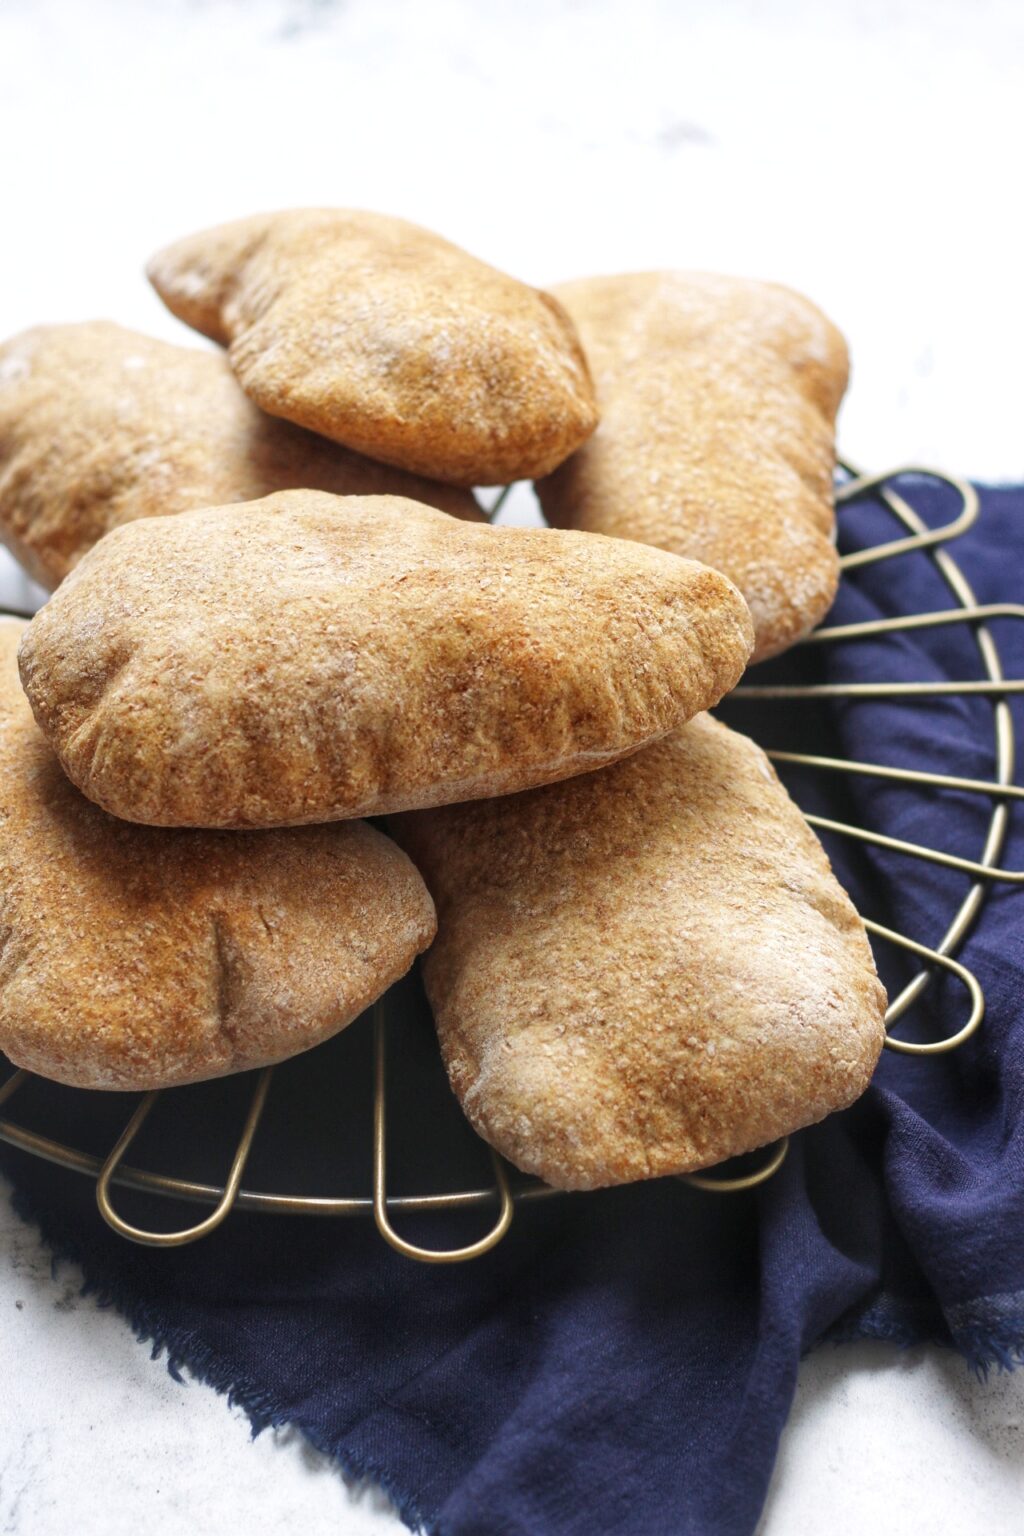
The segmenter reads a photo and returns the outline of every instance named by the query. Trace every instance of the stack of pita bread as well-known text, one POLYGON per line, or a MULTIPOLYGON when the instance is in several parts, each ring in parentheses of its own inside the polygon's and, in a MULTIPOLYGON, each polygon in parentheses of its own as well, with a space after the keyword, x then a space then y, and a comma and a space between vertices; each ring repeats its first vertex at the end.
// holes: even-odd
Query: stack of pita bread
POLYGON ((850 1103, 866 1087, 883 1042, 885 1001, 863 925, 761 750, 708 715, 753 661, 791 646, 827 612, 837 585, 832 496, 835 417, 848 375, 843 338, 810 302, 778 286, 686 271, 583 279, 546 294, 515 281, 425 230, 375 213, 308 209, 249 218, 184 239, 155 256, 148 275, 171 311, 222 349, 179 348, 103 322, 37 327, 0 346, 0 534, 27 570, 54 593, 31 623, 0 622, 0 1047, 18 1064, 72 1085, 133 1090, 189 1082, 284 1059, 346 1027, 424 952, 423 971, 451 1084, 475 1129, 518 1167, 568 1189, 688 1172, 762 1145, 850 1103), (533 479, 549 528, 491 527, 472 488, 533 479))

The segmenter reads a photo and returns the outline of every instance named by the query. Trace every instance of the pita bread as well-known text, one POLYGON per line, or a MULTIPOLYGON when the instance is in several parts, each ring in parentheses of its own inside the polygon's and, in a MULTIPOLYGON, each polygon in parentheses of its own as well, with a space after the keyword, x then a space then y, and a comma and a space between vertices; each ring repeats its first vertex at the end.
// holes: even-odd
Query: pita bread
POLYGON ((149 264, 148 275, 163 300, 177 317, 230 348, 229 359, 245 392, 264 410, 318 432, 375 459, 458 485, 495 484, 547 473, 582 443, 597 421, 590 376, 575 333, 561 306, 548 295, 502 274, 427 230, 385 215, 349 210, 313 209, 258 215, 193 235, 159 252, 149 264))
POLYGON ((845 341, 809 301, 781 286, 703 273, 669 272, 586 279, 555 288, 579 329, 595 379, 603 421, 593 438, 536 489, 551 524, 639 540, 710 565, 732 578, 748 602, 755 625, 754 662, 782 651, 811 630, 829 609, 839 581, 833 510, 834 422, 849 374, 845 341))
POLYGON ((751 645, 750 617, 736 589, 720 574, 644 546, 575 533, 475 526, 399 498, 343 498, 292 490, 257 502, 126 524, 98 543, 30 624, 20 648, 21 674, 36 718, 75 785, 113 814, 152 824, 239 827, 317 822, 507 793, 582 772, 635 750, 717 700, 740 677, 751 645))
POLYGON ((241 392, 223 355, 177 347, 104 321, 33 328, 0 346, 0 536, 33 578, 51 590, 61 582, 85 551, 112 528, 139 518, 258 498, 281 489, 304 487, 340 494, 396 494, 471 520, 484 520, 471 493, 385 467, 259 411, 241 392))
POLYGON ((865 1089, 883 1043, 885 1001, 863 925, 834 877, 821 847, 757 746, 704 715, 645 750, 600 772, 510 798, 398 816, 387 824, 418 865, 437 903, 439 933, 422 966, 451 1083, 475 1129, 516 1165, 560 1188, 589 1188, 699 1169, 774 1140, 849 1104, 865 1089))
POLYGON ((0 1047, 16 1065, 78 1087, 145 1091, 266 1065, 305 1050, 344 1028, 410 966, 436 929, 431 899, 405 854, 364 822, 257 834, 151 830, 113 819, 83 797, 67 780, 36 726, 18 680, 15 651, 23 626, 7 619, 0 626, 0 1047))

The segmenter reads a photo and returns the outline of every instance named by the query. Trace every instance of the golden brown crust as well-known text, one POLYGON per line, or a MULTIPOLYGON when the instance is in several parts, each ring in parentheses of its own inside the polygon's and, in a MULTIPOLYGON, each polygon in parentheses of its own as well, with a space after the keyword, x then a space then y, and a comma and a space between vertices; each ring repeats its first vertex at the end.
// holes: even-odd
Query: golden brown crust
POLYGON ((487 266, 429 231, 385 215, 350 210, 310 209, 260 215, 189 236, 157 254, 147 268, 150 279, 172 313, 212 338, 230 344, 229 357, 243 388, 259 406, 379 460, 458 485, 495 484, 549 472, 592 432, 597 419, 589 373, 572 324, 557 301, 487 266))
POLYGON ((21 646, 21 674, 35 714, 74 783, 113 814, 160 825, 254 826, 300 824, 505 793, 568 776, 633 751, 721 697, 741 675, 751 642, 749 614, 734 587, 715 572, 644 546, 573 533, 475 526, 396 498, 344 498, 297 490, 247 504, 127 524, 95 546, 32 622, 21 646))
POLYGON ((744 594, 755 622, 754 662, 786 649, 821 620, 834 598, 838 577, 833 508, 834 422, 848 377, 848 353, 840 334, 808 300, 778 285, 694 272, 665 272, 585 279, 555 288, 577 326, 590 362, 603 419, 591 441, 537 488, 545 514, 553 524, 647 542, 712 566, 729 576, 744 594))
POLYGON ((259 498, 283 488, 306 487, 338 494, 390 494, 406 496, 468 520, 484 520, 471 493, 376 463, 260 411, 241 391, 223 355, 174 346, 104 321, 32 328, 0 346, 0 536, 33 577, 48 588, 56 587, 86 550, 112 528, 134 519, 259 498))
POLYGON ((150 1089, 222 1075, 290 1057, 341 1030, 407 969, 435 932, 433 905, 412 865, 394 844, 365 823, 250 834, 150 830, 112 819, 69 784, 36 726, 18 680, 15 651, 23 625, 0 620, 0 1049, 19 1066, 86 1088, 150 1089))
POLYGON ((398 816, 387 824, 420 868, 438 906, 438 937, 422 964, 452 1085, 475 1128, 517 1166, 563 1188, 587 1188, 698 1169, 769 1142, 852 1102, 866 1087, 883 1042, 885 1000, 862 923, 833 875, 821 847, 756 745, 704 715, 644 751, 599 772, 515 797, 398 816))

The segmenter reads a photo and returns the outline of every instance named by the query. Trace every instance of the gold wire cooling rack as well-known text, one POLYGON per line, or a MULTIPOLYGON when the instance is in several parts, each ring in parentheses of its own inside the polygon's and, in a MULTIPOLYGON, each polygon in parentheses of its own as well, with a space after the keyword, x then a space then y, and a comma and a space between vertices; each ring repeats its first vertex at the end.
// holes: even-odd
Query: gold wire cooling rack
MULTIPOLYGON (((949 1052, 963 1044, 981 1025, 985 1003, 980 983, 954 955, 978 917, 992 881, 1024 884, 1024 872, 1000 868, 1013 801, 1024 798, 1024 789, 1013 785, 1015 747, 1013 723, 1006 695, 1024 692, 1024 680, 1007 680, 987 620, 1024 620, 1024 604, 978 604, 969 583, 944 546, 974 524, 979 512, 978 494, 968 482, 932 470, 909 467, 869 477, 844 464, 836 489, 837 510, 875 495, 906 531, 900 537, 846 554, 841 559, 844 580, 865 566, 919 552, 930 558, 954 600, 951 608, 820 628, 802 643, 817 646, 953 625, 970 627, 984 674, 981 680, 802 684, 744 683, 729 697, 754 700, 893 699, 980 695, 991 702, 994 770, 992 779, 970 779, 929 770, 904 769, 872 762, 777 750, 769 753, 776 761, 827 774, 861 775, 935 789, 950 789, 988 798, 991 810, 982 852, 975 861, 806 812, 806 819, 815 828, 965 873, 972 882, 936 948, 864 918, 872 938, 897 947, 922 964, 887 1008, 885 1045, 889 1050, 920 1057, 949 1052), (891 1030, 919 998, 939 968, 953 974, 967 991, 967 1017, 953 1036, 932 1042, 898 1039, 891 1030), (896 485, 912 476, 952 487, 961 502, 956 516, 940 528, 929 528, 896 485)), ((0 1139, 35 1155, 95 1179, 98 1210, 112 1229, 126 1239, 159 1248, 191 1243, 217 1229, 233 1210, 323 1217, 372 1216, 383 1239, 404 1256, 425 1262, 450 1263, 472 1259, 494 1248, 508 1230, 517 1205, 559 1193, 533 1179, 513 1187, 505 1164, 492 1151, 493 1185, 396 1197, 388 1194, 388 1000, 383 998, 373 1009, 372 1193, 346 1196, 274 1193, 241 1185, 276 1069, 259 1072, 224 1184, 207 1183, 125 1164, 124 1157, 162 1094, 145 1093, 106 1158, 72 1147, 4 1116, 0 1118, 0 1139), (497 1218, 481 1238, 458 1248, 424 1248, 400 1236, 392 1218, 497 1207, 497 1218), (213 1207, 201 1222, 175 1231, 148 1230, 127 1222, 111 1203, 113 1186, 213 1207)), ((772 1177, 785 1159, 788 1141, 771 1147, 758 1169, 731 1177, 708 1173, 684 1176, 692 1187, 721 1194, 748 1190, 772 1177)), ((5 1107, 31 1076, 18 1069, 0 1086, 0 1109, 5 1107)), ((509 490, 505 489, 491 510, 495 515, 509 490)))

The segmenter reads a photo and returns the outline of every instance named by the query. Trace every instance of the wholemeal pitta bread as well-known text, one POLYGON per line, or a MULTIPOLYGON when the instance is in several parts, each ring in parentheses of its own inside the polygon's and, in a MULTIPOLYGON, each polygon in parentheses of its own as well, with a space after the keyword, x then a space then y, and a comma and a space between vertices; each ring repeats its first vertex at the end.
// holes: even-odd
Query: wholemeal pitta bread
POLYGON ((427 230, 385 215, 349 210, 313 209, 258 215, 182 239, 153 257, 147 273, 162 299, 180 319, 230 348, 229 359, 245 392, 261 407, 379 460, 459 485, 500 483, 549 472, 594 429, 597 417, 587 366, 569 318, 551 297, 502 274, 427 230))
POLYGON ((126 524, 95 546, 30 624, 20 648, 22 678, 36 717, 70 777, 88 796, 116 815, 153 824, 243 827, 317 822, 505 793, 582 772, 635 750, 722 697, 742 673, 751 642, 750 617, 736 589, 718 573, 643 546, 581 534, 472 525, 397 498, 343 498, 296 490, 247 504, 126 524))
POLYGON ((248 834, 147 829, 110 818, 71 786, 34 723, 17 675, 16 648, 23 625, 0 620, 0 977, 0 1047, 18 1066, 85 1088, 152 1089, 217 1076, 289 1058, 341 1030, 405 971, 434 935, 432 903, 410 862, 392 842, 364 823, 248 834))
POLYGON ((885 1001, 864 928, 820 847, 758 747, 705 715, 623 762, 596 773, 514 797, 399 816, 388 824, 423 874, 438 907, 438 937, 422 964, 451 1083, 475 1129, 516 1165, 562 1188, 587 1188, 694 1170, 767 1143, 848 1104, 865 1089, 883 1043, 885 1001))
POLYGON ((728 575, 745 595, 755 624, 755 662, 783 650, 812 629, 831 606, 838 580, 833 511, 834 421, 849 376, 847 350, 840 334, 810 302, 781 286, 703 273, 669 272, 586 279, 555 288, 578 327, 593 374, 603 420, 593 438, 537 489, 550 523, 639 540, 706 563, 728 575))
POLYGON ((260 411, 244 396, 222 354, 177 347, 105 321, 33 328, 0 346, 0 536, 33 578, 52 590, 97 540, 118 525, 139 518, 258 498, 281 489, 304 487, 339 494, 395 494, 429 504, 454 515, 480 521, 482 516, 471 493, 385 467, 260 411))

